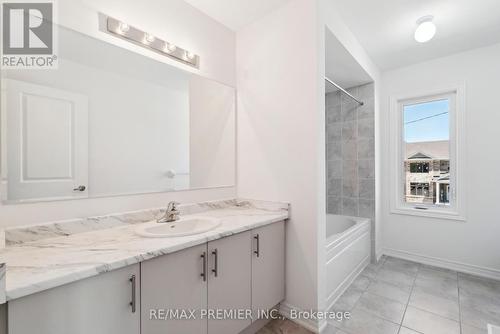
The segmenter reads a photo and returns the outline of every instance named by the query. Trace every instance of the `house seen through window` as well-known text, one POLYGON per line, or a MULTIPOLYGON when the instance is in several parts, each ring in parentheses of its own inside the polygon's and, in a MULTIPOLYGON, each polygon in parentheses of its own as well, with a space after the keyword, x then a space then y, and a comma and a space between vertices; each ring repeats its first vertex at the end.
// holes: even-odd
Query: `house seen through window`
POLYGON ((403 124, 404 176, 404 202, 409 203, 445 206, 449 205, 450 181, 450 99, 444 97, 439 99, 403 104, 403 124))

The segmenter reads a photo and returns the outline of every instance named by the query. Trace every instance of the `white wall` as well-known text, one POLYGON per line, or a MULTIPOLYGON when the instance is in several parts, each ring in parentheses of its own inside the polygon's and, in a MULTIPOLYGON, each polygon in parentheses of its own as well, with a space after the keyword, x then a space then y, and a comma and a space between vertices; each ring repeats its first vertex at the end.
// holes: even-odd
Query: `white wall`
POLYGON ((498 189, 500 182, 499 168, 500 162, 500 152, 498 148, 500 116, 497 97, 500 90, 500 44, 471 51, 383 73, 383 86, 381 110, 384 118, 380 128, 383 135, 383 204, 383 245, 386 250, 397 251, 402 255, 422 255, 428 260, 441 259, 448 265, 462 264, 476 266, 500 277, 500 225, 499 221, 500 211, 498 189), (389 198, 389 167, 390 159, 388 150, 389 144, 389 99, 391 95, 409 93, 443 85, 455 84, 465 81, 466 101, 465 112, 466 122, 465 135, 466 139, 465 156, 466 164, 465 176, 467 191, 465 202, 467 220, 463 222, 390 214, 389 198))
POLYGON ((189 143, 190 163, 190 186, 195 189, 212 185, 223 185, 234 184, 236 180, 236 94, 235 89, 201 77, 193 76, 189 80, 190 126, 190 139, 189 143))
POLYGON ((324 139, 324 89, 320 95, 317 5, 311 0, 294 0, 243 29, 237 33, 238 137, 238 195, 242 197, 287 201, 291 202, 291 218, 286 227, 286 304, 301 309, 319 309, 318 292, 318 225, 320 206, 324 209, 324 192, 319 187, 319 180, 325 176, 319 173, 325 167, 320 165, 320 156, 324 156, 324 147, 320 150, 320 144, 324 139), (323 99, 323 112, 320 106, 323 99))
MULTIPOLYGON (((151 0, 146 3, 133 0, 69 0, 67 1, 57 1, 59 21, 62 25, 114 43, 186 70, 193 71, 211 79, 235 86, 235 33, 200 12, 181 0, 151 0), (201 59, 200 70, 196 70, 120 40, 98 31, 98 11, 114 16, 175 43, 200 55, 201 59)), ((168 201, 173 200, 184 202, 192 202, 233 197, 237 194, 234 186, 227 188, 132 196, 33 204, 11 205, 0 205, 0 226, 7 226, 29 224, 123 211, 153 207, 165 206, 168 201)))

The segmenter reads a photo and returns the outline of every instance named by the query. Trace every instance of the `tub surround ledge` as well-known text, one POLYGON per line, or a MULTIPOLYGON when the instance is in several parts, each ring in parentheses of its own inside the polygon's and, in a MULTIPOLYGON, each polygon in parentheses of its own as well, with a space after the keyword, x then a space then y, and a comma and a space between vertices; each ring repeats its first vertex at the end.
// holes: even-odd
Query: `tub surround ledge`
MULTIPOLYGON (((154 220, 163 213, 163 209, 153 209, 106 216, 87 218, 63 222, 59 222, 6 230, 7 247, 0 250, 0 263, 7 264, 0 267, 0 283, 5 282, 4 299, 8 301, 120 268, 238 233, 288 219, 289 215, 289 203, 236 199, 195 204, 180 205, 182 216, 199 215, 221 219, 221 225, 213 230, 200 234, 190 236, 170 238, 144 238, 135 233, 136 225, 154 220)), ((0 303, 2 297, 0 287, 0 303)))

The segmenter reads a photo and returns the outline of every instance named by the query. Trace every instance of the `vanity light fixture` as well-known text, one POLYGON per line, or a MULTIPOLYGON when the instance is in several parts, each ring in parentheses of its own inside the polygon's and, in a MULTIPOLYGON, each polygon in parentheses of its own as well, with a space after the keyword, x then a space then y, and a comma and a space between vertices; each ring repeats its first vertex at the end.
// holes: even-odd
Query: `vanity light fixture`
POLYGON ((436 27, 434 23, 433 22, 434 17, 430 15, 422 17, 417 21, 417 27, 415 31, 415 35, 414 36, 416 41, 420 43, 424 43, 429 41, 435 36, 436 32, 436 27))
POLYGON ((160 39, 152 34, 145 32, 126 23, 111 17, 103 15, 106 19, 106 32, 124 40, 126 40, 135 44, 176 60, 199 69, 200 57, 192 52, 179 47, 172 43, 160 39))

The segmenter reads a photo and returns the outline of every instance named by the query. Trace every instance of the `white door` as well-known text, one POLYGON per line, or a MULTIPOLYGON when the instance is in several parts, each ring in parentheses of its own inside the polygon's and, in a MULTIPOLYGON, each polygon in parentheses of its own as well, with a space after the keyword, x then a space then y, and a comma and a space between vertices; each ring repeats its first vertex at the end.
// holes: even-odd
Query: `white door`
POLYGON ((140 334, 140 267, 138 263, 127 267, 76 282, 10 301, 8 305, 8 334, 140 334), (135 301, 135 310, 132 306, 135 301))
MULTIPOLYGON (((208 243, 210 275, 208 281, 208 310, 234 311, 241 310, 251 310, 251 232, 249 231, 214 241, 208 243)), ((208 334, 234 334, 240 332, 251 324, 251 317, 246 318, 233 313, 225 316, 220 320, 208 317, 208 334)))
POLYGON ((88 100, 86 96, 44 86, 7 79, 1 82, 6 100, 2 107, 6 108, 5 112, 7 127, 6 145, 7 155, 7 178, 8 200, 16 201, 81 197, 88 197, 88 100))
POLYGON ((168 333, 177 334, 207 334, 207 319, 201 317, 201 312, 207 307, 207 264, 206 260, 207 244, 201 245, 146 261, 141 264, 141 280, 142 284, 141 293, 141 333, 150 334, 164 334, 168 333), (195 319, 191 318, 190 312, 176 314, 164 313, 160 314, 161 310, 182 311, 195 310, 195 319))
POLYGON ((254 311, 254 316, 258 316, 257 311, 268 310, 275 306, 283 300, 285 296, 285 228, 284 221, 259 228, 252 231, 253 238, 252 273, 252 307, 254 311))

